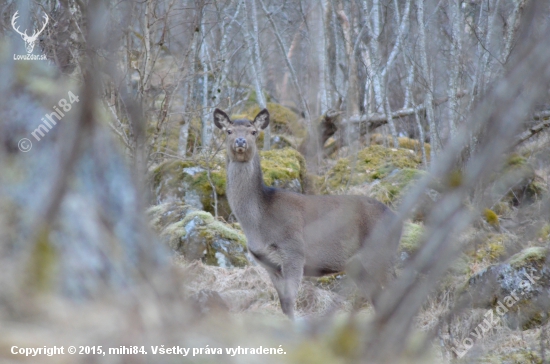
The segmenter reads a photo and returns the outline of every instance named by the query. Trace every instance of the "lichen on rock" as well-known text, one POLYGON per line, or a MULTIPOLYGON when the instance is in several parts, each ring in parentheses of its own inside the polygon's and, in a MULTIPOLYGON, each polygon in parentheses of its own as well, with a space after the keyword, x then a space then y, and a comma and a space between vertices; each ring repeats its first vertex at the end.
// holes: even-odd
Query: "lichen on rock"
POLYGON ((512 328, 528 329, 545 324, 548 320, 548 310, 550 306, 550 270, 546 263, 546 258, 548 250, 546 247, 529 247, 511 257, 503 263, 492 265, 471 277, 461 291, 461 300, 467 301, 475 308, 497 309, 498 306, 503 313, 502 318, 506 325, 512 328))
POLYGON ((148 210, 152 225, 158 232, 163 241, 172 249, 182 254, 188 260, 200 259, 206 264, 219 266, 224 268, 241 267, 248 265, 248 260, 246 256, 246 239, 243 233, 232 225, 226 224, 217 220, 209 213, 178 202, 172 202, 154 206, 148 210))
MULTIPOLYGON (((212 184, 216 191, 218 215, 228 220, 231 210, 225 193, 226 185, 225 156, 223 152, 207 161, 171 160, 167 161, 154 168, 151 173, 151 187, 156 197, 156 203, 161 203, 177 201, 211 213, 215 213, 215 201, 212 184), (208 168, 211 173, 208 177, 208 168)), ((269 186, 287 189, 296 192, 304 192, 306 169, 304 158, 295 149, 287 148, 269 151, 260 151, 261 163, 265 184, 269 186)))

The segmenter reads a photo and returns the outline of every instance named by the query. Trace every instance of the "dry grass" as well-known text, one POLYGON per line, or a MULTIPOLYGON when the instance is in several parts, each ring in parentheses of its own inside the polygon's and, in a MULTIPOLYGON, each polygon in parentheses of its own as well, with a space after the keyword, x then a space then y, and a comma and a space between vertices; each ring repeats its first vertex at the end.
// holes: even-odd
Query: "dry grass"
MULTIPOLYGON (((278 296, 265 269, 258 266, 250 266, 243 268, 228 269, 206 265, 198 261, 188 263, 181 259, 176 259, 175 264, 182 269, 186 278, 185 287, 192 296, 196 296, 201 290, 210 290, 218 292, 225 302, 231 312, 240 313, 244 312, 268 314, 284 317, 281 310, 278 296)), ((298 293, 296 313, 298 317, 324 315, 334 310, 343 310, 350 311, 351 303, 337 293, 318 287, 311 281, 304 279, 298 293)))

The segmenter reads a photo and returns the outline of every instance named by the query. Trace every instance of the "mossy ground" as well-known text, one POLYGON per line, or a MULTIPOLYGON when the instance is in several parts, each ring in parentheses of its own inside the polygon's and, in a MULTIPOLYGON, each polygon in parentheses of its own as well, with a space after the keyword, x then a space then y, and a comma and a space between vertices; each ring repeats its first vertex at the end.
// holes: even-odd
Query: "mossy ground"
POLYGON ((512 267, 516 268, 528 265, 534 265, 540 268, 545 262, 548 250, 546 247, 531 247, 523 250, 510 258, 509 263, 512 267))
MULTIPOLYGON (((406 137, 398 137, 399 148, 402 148, 412 150, 420 156, 421 156, 420 141, 406 137)), ((387 136, 384 144, 384 135, 377 133, 375 133, 370 136, 370 140, 371 144, 393 146, 393 140, 391 136, 387 136)), ((430 156, 431 147, 429 143, 424 143, 425 150, 428 161, 430 156)))
POLYGON ((411 254, 417 252, 423 242, 424 229, 423 225, 409 222, 406 222, 403 227, 402 237, 401 238, 399 250, 411 254))

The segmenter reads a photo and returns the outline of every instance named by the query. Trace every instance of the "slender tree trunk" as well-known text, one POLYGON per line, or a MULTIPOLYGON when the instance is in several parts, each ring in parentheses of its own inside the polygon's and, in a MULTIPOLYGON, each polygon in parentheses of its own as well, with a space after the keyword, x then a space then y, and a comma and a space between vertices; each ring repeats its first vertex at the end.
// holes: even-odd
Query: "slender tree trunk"
POLYGON ((304 112, 308 129, 310 129, 311 121, 310 113, 308 104, 301 89, 299 81, 294 68, 290 60, 287 56, 287 52, 279 31, 271 15, 268 11, 263 2, 263 0, 259 0, 265 15, 266 15, 273 29, 274 33, 276 37, 277 43, 284 58, 286 64, 290 72, 293 83, 297 91, 300 102, 304 112))
POLYGON ((453 18, 452 23, 451 56, 450 60, 451 66, 451 73, 449 79, 449 105, 448 114, 450 133, 451 139, 456 133, 457 125, 459 121, 458 100, 460 69, 461 65, 462 43, 462 33, 464 26, 463 18, 459 3, 453 0, 449 0, 450 13, 453 18))
POLYGON ((432 163, 435 159, 436 154, 439 150, 439 142, 435 123, 433 103, 433 83, 430 69, 428 65, 425 28, 426 24, 424 20, 424 0, 416 0, 417 12, 419 50, 419 54, 421 66, 422 76, 427 85, 427 89, 425 95, 425 105, 429 129, 431 147, 430 152, 430 160, 432 163))
POLYGON ((519 28, 521 21, 521 16, 527 0, 520 0, 516 2, 516 6, 508 22, 508 27, 506 35, 505 47, 501 55, 501 63, 506 64, 512 49, 516 34, 519 28))
POLYGON ((343 9, 341 7, 337 12, 343 31, 348 63, 348 77, 346 97, 347 118, 351 118, 359 115, 359 95, 357 71, 357 65, 351 34, 351 26, 348 18, 343 9))
POLYGON ((425 144, 425 138, 424 131, 419 114, 417 105, 415 104, 414 99, 412 92, 412 88, 414 83, 415 77, 415 68, 413 62, 409 60, 408 69, 408 73, 407 77, 405 95, 404 105, 403 109, 408 108, 414 105, 414 113, 415 121, 418 131, 419 144, 422 156, 422 160, 424 168, 427 168, 428 165, 425 144))
POLYGON ((208 105, 208 67, 207 46, 206 35, 204 29, 204 22, 201 22, 201 35, 202 39, 200 55, 202 67, 202 136, 201 134, 202 142, 202 150, 206 152, 210 146, 211 136, 212 136, 211 113, 210 109, 208 105))
POLYGON ((142 82, 142 94, 148 91, 150 78, 150 73, 152 70, 151 59, 152 61, 151 39, 150 30, 151 24, 150 20, 151 14, 153 10, 153 0, 148 0, 145 7, 144 24, 144 38, 145 54, 144 65, 143 70, 144 70, 142 82))
MULTIPOLYGON (((178 155, 182 158, 186 156, 189 133, 189 127, 191 118, 188 109, 189 100, 193 99, 195 90, 196 81, 195 76, 198 72, 197 66, 198 64, 196 61, 198 57, 197 52, 200 32, 194 30, 189 52, 187 53, 186 60, 183 66, 184 67, 189 70, 186 75, 187 81, 184 88, 182 110, 184 116, 183 119, 183 124, 180 128, 178 146, 178 155)), ((194 29, 198 28, 202 18, 201 14, 197 12, 194 29)))
MULTIPOLYGON (((224 87, 227 76, 229 69, 229 60, 227 48, 227 43, 228 33, 230 33, 232 29, 233 24, 237 18, 240 11, 240 2, 239 2, 232 18, 227 22, 224 21, 224 19, 219 19, 222 24, 221 29, 220 56, 221 62, 222 64, 219 71, 214 84, 212 88, 213 95, 212 99, 217 106, 221 101, 221 97, 222 93, 221 88, 224 87)), ((231 0, 228 6, 229 9, 233 4, 235 0, 231 0)))

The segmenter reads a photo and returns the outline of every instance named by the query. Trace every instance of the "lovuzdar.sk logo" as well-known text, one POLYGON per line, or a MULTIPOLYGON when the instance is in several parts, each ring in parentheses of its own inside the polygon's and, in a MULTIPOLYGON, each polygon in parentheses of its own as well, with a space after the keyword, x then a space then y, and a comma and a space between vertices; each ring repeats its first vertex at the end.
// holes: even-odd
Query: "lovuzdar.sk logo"
POLYGON ((13 28, 22 38, 25 43, 25 46, 27 53, 26 55, 18 55, 14 54, 14 60, 46 60, 46 56, 42 54, 43 55, 38 55, 32 54, 35 44, 39 36, 44 30, 48 24, 49 18, 47 14, 43 14, 44 22, 41 29, 38 31, 34 29, 32 35, 28 36, 26 28, 24 32, 20 31, 18 26, 16 26, 16 20, 19 18, 18 11, 16 11, 12 18, 11 24, 13 28))

